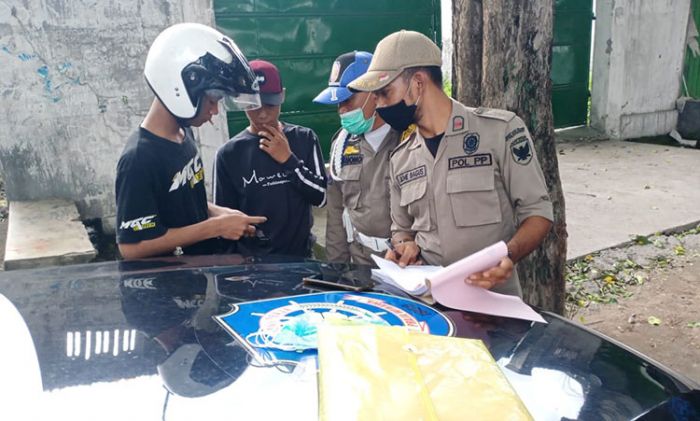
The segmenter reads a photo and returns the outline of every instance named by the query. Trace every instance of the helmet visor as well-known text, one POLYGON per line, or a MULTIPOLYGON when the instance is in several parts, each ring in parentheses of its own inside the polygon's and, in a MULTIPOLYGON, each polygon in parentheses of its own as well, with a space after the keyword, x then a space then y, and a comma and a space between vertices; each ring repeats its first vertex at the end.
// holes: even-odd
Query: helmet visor
POLYGON ((234 111, 244 111, 258 108, 261 106, 261 102, 258 83, 254 73, 250 67, 248 61, 235 43, 229 37, 224 37, 220 42, 227 48, 232 55, 233 60, 232 64, 237 69, 233 78, 234 83, 227 87, 232 88, 233 92, 224 97, 224 105, 227 110, 234 111))
POLYGON ((204 92, 206 96, 215 101, 223 101, 222 104, 226 111, 244 111, 259 108, 261 104, 260 96, 258 93, 252 94, 232 92, 228 90, 216 89, 209 89, 204 92))
POLYGON ((243 93, 239 93, 235 95, 227 95, 223 98, 224 102, 224 107, 229 111, 240 111, 251 110, 259 108, 261 105, 260 95, 257 93, 253 94, 243 93))

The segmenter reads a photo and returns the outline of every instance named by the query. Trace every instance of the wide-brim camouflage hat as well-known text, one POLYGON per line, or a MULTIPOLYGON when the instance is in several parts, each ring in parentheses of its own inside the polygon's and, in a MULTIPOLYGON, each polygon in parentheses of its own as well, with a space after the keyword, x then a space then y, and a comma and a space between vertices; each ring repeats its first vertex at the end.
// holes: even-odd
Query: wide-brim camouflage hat
POLYGON ((415 31, 401 30, 385 37, 377 45, 372 60, 366 73, 348 84, 349 89, 360 91, 377 91, 390 83, 407 68, 429 66, 442 66, 441 52, 438 46, 425 35, 415 31))

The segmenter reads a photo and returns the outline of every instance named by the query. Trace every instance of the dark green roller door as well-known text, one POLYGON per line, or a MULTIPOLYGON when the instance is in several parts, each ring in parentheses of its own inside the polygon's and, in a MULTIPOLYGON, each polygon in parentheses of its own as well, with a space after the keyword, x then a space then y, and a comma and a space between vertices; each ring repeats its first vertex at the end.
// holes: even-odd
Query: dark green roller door
MULTIPOLYGON (((687 90, 684 94, 700 100, 700 56, 694 54, 689 47, 687 48, 685 66, 685 71, 684 73, 687 90)), ((696 26, 700 29, 700 0, 692 0, 692 13, 696 26)))
MULTIPOLYGON (((441 45, 439 0, 327 0, 323 1, 281 0, 214 0, 215 15, 218 28, 234 39, 248 59, 262 58, 278 65, 286 90, 286 101, 282 108, 282 120, 310 127, 316 131, 327 154, 331 135, 339 128, 339 121, 335 107, 313 104, 312 99, 326 86, 331 65, 335 57, 345 52, 356 50, 372 51, 380 39, 392 32, 402 29, 411 29, 424 33, 441 45)), ((246 127, 247 121, 243 113, 229 113, 229 130, 232 135, 246 127)))
POLYGON ((555 5, 554 30, 554 37, 552 55, 552 103, 555 128, 560 128, 587 124, 590 69, 591 25, 593 16, 592 0, 556 0, 555 5))

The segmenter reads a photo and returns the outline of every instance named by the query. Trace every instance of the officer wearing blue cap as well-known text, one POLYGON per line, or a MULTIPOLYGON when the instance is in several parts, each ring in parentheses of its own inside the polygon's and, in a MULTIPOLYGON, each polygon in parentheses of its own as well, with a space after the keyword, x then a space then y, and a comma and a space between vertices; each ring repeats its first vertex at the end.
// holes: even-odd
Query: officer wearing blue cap
POLYGON ((384 122, 375 112, 376 104, 375 97, 367 92, 353 92, 346 88, 348 84, 366 72, 372 59, 372 54, 360 50, 340 55, 333 63, 328 86, 315 98, 314 102, 331 105, 337 105, 342 127, 335 135, 332 141, 330 161, 330 177, 327 193, 326 255, 328 260, 334 262, 351 262, 372 265, 371 254, 383 255, 387 249, 387 240, 391 235, 391 221, 389 201, 389 156, 399 142, 400 134, 384 122))

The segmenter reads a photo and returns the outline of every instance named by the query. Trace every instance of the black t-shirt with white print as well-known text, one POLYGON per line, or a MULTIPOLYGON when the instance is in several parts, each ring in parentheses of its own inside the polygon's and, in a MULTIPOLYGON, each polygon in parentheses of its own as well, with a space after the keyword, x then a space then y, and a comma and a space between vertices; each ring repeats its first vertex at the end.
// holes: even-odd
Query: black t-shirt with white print
MULTIPOLYGON (((135 243, 160 237, 170 228, 179 228, 203 221, 208 218, 208 207, 204 179, 204 171, 201 156, 195 144, 191 129, 186 129, 183 143, 176 143, 156 135, 141 127, 127 142, 118 163, 115 189, 117 209, 117 243, 135 243)), ((184 254, 207 254, 217 252, 218 240, 211 239, 183 248, 184 254)))
POLYGON ((260 136, 244 130, 232 138, 217 151, 214 172, 214 201, 218 205, 240 210, 249 215, 268 217, 268 221, 259 225, 255 238, 243 238, 234 244, 229 244, 229 250, 248 255, 282 254, 296 256, 309 256, 312 243, 311 229, 313 222, 311 206, 324 207, 326 199, 326 175, 318 138, 311 129, 282 122, 284 133, 288 140, 292 154, 287 162, 280 164, 259 148, 260 136))

